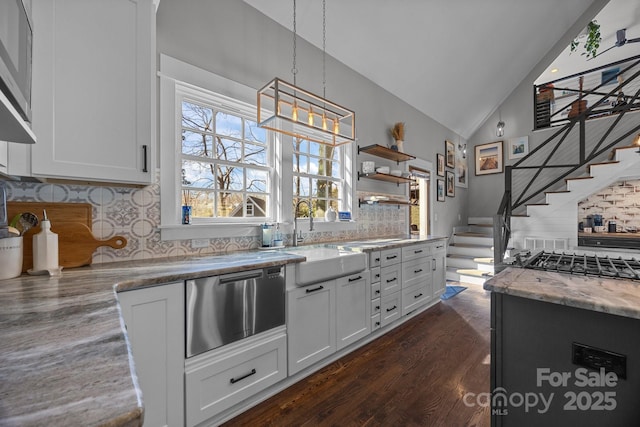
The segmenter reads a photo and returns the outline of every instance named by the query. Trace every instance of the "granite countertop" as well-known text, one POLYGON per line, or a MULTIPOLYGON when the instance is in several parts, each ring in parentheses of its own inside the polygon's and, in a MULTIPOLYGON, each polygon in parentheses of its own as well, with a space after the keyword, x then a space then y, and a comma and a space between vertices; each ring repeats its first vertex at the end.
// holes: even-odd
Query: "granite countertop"
MULTIPOLYGON (((280 250, 239 252, 223 255, 167 258, 102 264, 66 270, 58 277, 24 275, 13 279, 0 280, 0 426, 69 426, 74 425, 141 426, 143 418, 142 398, 133 369, 133 363, 117 301, 117 292, 219 274, 304 261, 306 257, 280 250)), ((420 242, 447 239, 443 237, 416 238, 401 236, 394 238, 342 243, 352 250, 368 251, 397 247, 420 242)))
POLYGON ((508 267, 484 283, 484 289, 495 292, 542 301, 622 316, 640 319, 640 282, 629 280, 583 276, 515 267, 508 267))
POLYGON ((304 257, 283 252, 260 252, 256 251, 219 256, 176 258, 103 264, 63 271, 62 277, 25 276, 0 281, 0 426, 69 426, 73 425, 134 426, 142 425, 143 413, 140 391, 132 371, 132 360, 126 339, 115 292, 217 274, 303 261, 304 257))
POLYGON ((391 249, 408 245, 441 240, 446 240, 447 236, 434 236, 430 235, 426 236, 409 236, 406 235, 402 236, 383 238, 370 240, 357 241, 341 242, 334 245, 340 249, 367 252, 386 249, 391 249))

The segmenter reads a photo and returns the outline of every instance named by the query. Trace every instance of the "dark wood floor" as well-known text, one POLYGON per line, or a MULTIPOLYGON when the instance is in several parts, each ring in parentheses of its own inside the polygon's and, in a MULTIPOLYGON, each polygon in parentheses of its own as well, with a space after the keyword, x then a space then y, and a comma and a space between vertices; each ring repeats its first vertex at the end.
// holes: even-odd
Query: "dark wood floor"
POLYGON ((467 407, 462 399, 466 392, 478 393, 489 392, 490 314, 490 294, 477 285, 467 285, 468 289, 449 300, 442 302, 371 343, 338 360, 229 422, 226 426, 454 426, 490 426, 490 408, 467 407))

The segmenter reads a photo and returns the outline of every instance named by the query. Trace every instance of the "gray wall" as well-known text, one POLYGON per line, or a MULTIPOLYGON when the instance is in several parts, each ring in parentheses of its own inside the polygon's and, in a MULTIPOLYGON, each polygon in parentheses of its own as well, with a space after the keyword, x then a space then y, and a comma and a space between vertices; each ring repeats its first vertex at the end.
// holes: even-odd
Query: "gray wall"
MULTIPOLYGON (((292 82, 292 33, 240 0, 161 0, 157 15, 157 45, 158 51, 240 83, 258 89, 276 76, 292 82)), ((358 143, 362 146, 375 143, 386 145, 390 138, 388 132, 394 122, 402 121, 406 123, 405 151, 435 164, 436 153, 444 153, 444 142, 446 138, 457 144, 464 141, 452 131, 426 116, 328 55, 326 59, 326 97, 355 111, 358 143)), ((316 93, 322 94, 322 52, 298 37, 297 48, 297 85, 316 93)), ((449 235, 453 226, 467 223, 467 189, 456 188, 456 197, 432 203, 438 219, 432 226, 432 234, 449 235)), ((357 190, 401 194, 405 187, 363 179, 357 183, 357 190)), ((357 158, 358 169, 362 160, 372 160, 368 155, 362 155, 357 158)), ((400 66, 397 78, 402 78, 400 66)))
MULTIPOLYGON (((532 87, 534 82, 561 52, 568 46, 571 41, 606 4, 609 0, 597 0, 592 5, 565 34, 543 59, 539 62, 498 108, 469 139, 469 196, 468 200, 470 216, 492 216, 496 214, 504 192, 504 173, 498 174, 475 176, 475 165, 474 146, 501 140, 505 141, 509 138, 524 136, 529 136, 529 149, 531 150, 549 137, 552 131, 539 131, 533 132, 533 102, 532 87), (496 137, 496 127, 500 117, 506 124, 504 136, 500 138, 496 137)), ((512 164, 518 160, 508 160, 505 152, 504 165, 512 164)), ((592 68, 585 61, 585 70, 592 68)), ((518 59, 514 58, 505 61, 518 59)))

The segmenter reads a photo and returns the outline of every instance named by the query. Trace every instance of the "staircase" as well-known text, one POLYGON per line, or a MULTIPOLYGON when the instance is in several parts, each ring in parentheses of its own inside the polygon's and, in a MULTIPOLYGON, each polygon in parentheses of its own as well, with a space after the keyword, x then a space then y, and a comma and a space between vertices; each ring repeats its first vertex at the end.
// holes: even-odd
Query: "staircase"
POLYGON ((526 216, 511 216, 511 241, 509 245, 518 249, 524 248, 524 238, 529 237, 551 241, 562 239, 567 239, 569 249, 576 247, 577 243, 578 203, 595 192, 620 180, 640 177, 640 155, 636 146, 614 148, 613 160, 606 162, 593 163, 587 166, 587 175, 574 178, 566 179, 566 190, 545 193, 545 203, 526 205, 526 216))
POLYGON ((493 231, 492 218, 470 217, 468 222, 468 226, 462 231, 456 231, 450 241, 447 258, 447 269, 446 276, 447 280, 462 282, 481 285, 493 274, 493 231))

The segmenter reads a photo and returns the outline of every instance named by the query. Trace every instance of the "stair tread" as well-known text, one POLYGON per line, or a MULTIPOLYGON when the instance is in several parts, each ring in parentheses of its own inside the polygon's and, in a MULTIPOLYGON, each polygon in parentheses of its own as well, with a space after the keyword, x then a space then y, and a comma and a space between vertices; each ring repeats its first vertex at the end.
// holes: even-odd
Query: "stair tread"
POLYGON ((473 260, 477 258, 476 256, 459 254, 447 254, 447 257, 450 258, 455 258, 469 260, 473 260))
POLYGON ((479 237, 483 238, 487 237, 491 237, 493 236, 488 234, 476 232, 458 232, 454 234, 455 236, 468 237, 479 237))
POLYGON ((477 258, 477 257, 472 260, 475 262, 481 264, 489 264, 493 265, 494 263, 493 258, 477 258))
POLYGON ((544 194, 556 194, 567 193, 571 193, 571 191, 569 190, 561 190, 559 191, 552 191, 544 192, 544 194))
POLYGON ((484 277, 486 278, 493 277, 493 274, 489 272, 480 270, 472 269, 457 269, 456 272, 461 275, 473 276, 478 277, 484 277))
POLYGON ((469 226, 484 227, 493 227, 493 224, 483 223, 479 223, 477 224, 468 224, 469 226))
POLYGON ((565 181, 577 180, 592 179, 595 177, 591 176, 585 176, 583 177, 577 177, 569 178, 565 178, 565 181))
POLYGON ((526 206, 547 206, 550 204, 546 203, 533 203, 529 204, 526 204, 526 206))

